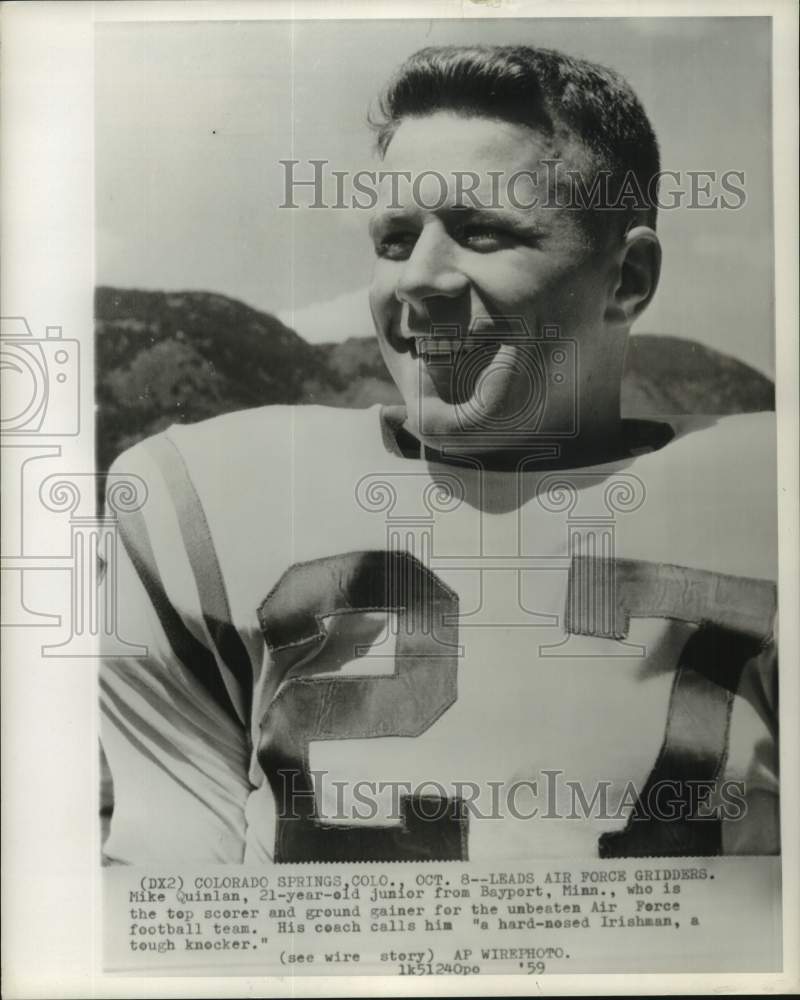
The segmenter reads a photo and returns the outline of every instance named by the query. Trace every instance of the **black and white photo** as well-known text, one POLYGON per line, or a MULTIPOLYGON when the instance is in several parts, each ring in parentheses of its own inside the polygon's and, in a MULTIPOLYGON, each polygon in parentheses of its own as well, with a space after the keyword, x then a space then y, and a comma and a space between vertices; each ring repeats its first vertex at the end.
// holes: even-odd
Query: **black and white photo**
POLYGON ((797 393, 792 311, 791 142, 797 107, 786 103, 788 4, 665 10, 593 4, 563 13, 473 1, 463 9, 296 5, 97 5, 74 32, 47 33, 48 4, 33 4, 52 83, 74 62, 79 96, 48 105, 41 59, 27 72, 16 55, 17 8, 5 59, 9 192, 2 330, 4 518, 3 635, 14 705, 15 782, 30 802, 15 821, 44 866, 77 849, 94 897, 92 963, 121 993, 184 974, 221 997, 238 975, 316 995, 340 987, 431 990, 443 975, 464 993, 511 975, 514 989, 610 991, 615 973, 647 992, 682 988, 677 975, 744 977, 756 993, 796 981, 797 767, 796 465, 797 393), (38 302, 10 254, 39 202, 53 222, 30 246, 51 291, 38 302), (55 150, 67 150, 59 181, 24 180, 21 154, 47 117, 40 139, 48 179, 55 150), (20 750, 47 728, 56 745, 39 768, 20 750), (91 141, 70 139, 70 106, 80 107, 91 141))

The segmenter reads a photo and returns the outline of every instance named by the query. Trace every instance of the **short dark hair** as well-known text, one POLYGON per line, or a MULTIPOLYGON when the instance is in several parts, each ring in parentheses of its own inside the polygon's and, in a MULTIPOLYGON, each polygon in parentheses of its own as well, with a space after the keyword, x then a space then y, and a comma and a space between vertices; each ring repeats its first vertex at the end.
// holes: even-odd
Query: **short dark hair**
POLYGON ((616 71, 557 51, 523 45, 428 46, 405 60, 387 85, 369 122, 377 133, 377 150, 383 157, 399 125, 405 118, 421 117, 441 111, 494 118, 531 127, 550 139, 564 132, 578 139, 591 156, 593 179, 600 170, 607 174, 612 204, 618 203, 619 211, 588 211, 593 223, 606 231, 610 225, 626 227, 639 222, 655 227, 657 186, 660 163, 657 139, 642 105, 630 86, 616 71), (624 198, 622 192, 634 189, 640 196, 624 198))

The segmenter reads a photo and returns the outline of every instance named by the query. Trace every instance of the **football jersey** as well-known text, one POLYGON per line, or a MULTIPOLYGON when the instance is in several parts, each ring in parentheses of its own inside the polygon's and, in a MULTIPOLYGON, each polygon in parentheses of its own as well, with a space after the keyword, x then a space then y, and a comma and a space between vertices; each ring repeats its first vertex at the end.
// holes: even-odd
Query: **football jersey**
POLYGON ((219 862, 491 859, 776 853, 779 848, 777 753, 775 440, 773 414, 673 419, 661 447, 633 446, 625 459, 565 471, 527 455, 513 469, 492 470, 434 452, 406 457, 391 411, 272 406, 171 428, 122 454, 112 472, 140 476, 149 492, 141 510, 119 514, 118 635, 148 650, 142 657, 107 658, 100 672, 104 746, 114 782, 114 810, 105 851, 110 860, 135 863, 175 860, 219 862))

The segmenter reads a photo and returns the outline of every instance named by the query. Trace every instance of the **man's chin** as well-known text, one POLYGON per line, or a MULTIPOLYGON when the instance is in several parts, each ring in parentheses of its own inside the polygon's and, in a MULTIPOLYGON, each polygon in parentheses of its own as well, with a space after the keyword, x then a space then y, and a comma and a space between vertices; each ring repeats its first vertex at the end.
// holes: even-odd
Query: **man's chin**
POLYGON ((426 396, 406 404, 407 413, 406 428, 425 445, 433 449, 452 448, 463 448, 465 452, 497 446, 497 435, 492 433, 491 421, 482 421, 472 405, 447 402, 435 396, 426 396))

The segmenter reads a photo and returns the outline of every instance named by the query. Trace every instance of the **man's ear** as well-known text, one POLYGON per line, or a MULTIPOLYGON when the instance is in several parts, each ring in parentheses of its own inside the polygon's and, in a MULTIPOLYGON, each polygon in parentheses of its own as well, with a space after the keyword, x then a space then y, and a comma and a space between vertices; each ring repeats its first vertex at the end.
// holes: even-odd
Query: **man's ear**
POLYGON ((661 246, 657 235, 652 228, 642 225, 631 228, 625 235, 622 247, 618 250, 615 286, 608 306, 607 317, 609 321, 631 325, 646 308, 657 289, 661 266, 661 246))

